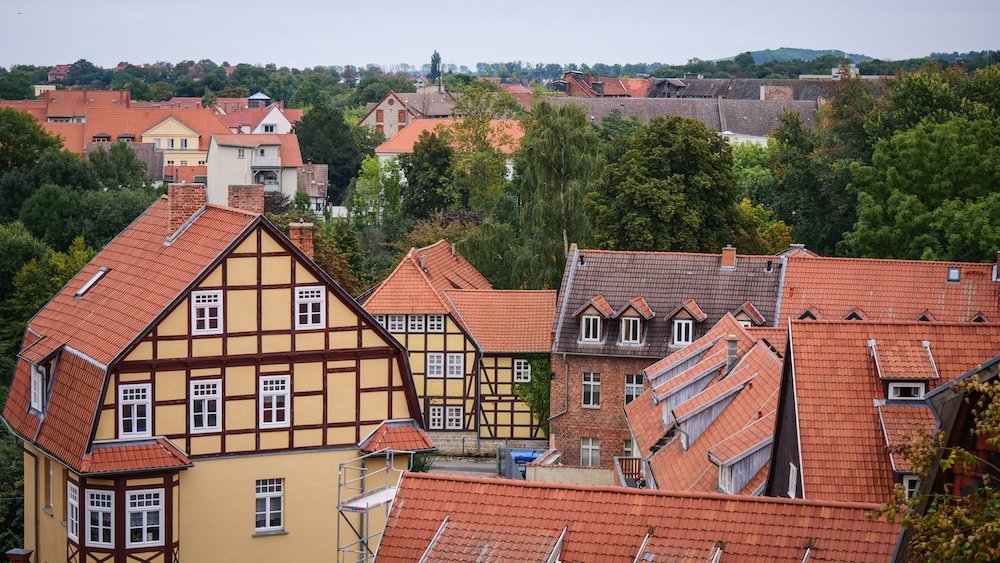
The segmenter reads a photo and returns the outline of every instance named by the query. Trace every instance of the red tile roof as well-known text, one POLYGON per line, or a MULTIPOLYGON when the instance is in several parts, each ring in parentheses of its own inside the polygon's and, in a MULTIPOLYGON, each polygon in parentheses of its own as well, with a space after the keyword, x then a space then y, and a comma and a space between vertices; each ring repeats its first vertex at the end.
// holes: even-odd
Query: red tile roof
POLYGON ((647 320, 654 317, 655 313, 651 309, 646 302, 644 298, 640 297, 635 297, 616 312, 614 316, 617 317, 621 316, 624 312, 630 308, 635 310, 642 317, 647 320))
POLYGON ((595 295, 577 309, 573 314, 573 316, 578 316, 592 307, 605 318, 609 318, 615 315, 615 311, 614 310, 602 295, 595 295))
POLYGON ((377 554, 380 561, 413 561, 420 558, 442 528, 449 549, 441 560, 469 560, 469 546, 494 546, 489 560, 526 560, 526 551, 542 551, 553 535, 567 529, 558 556, 562 561, 633 561, 649 552, 657 561, 669 559, 669 554, 685 553, 707 562, 717 545, 724 545, 724 559, 802 562, 808 546, 812 545, 811 558, 841 561, 890 561, 900 527, 868 518, 875 505, 694 493, 685 493, 450 476, 421 473, 405 473, 377 554), (501 539, 507 530, 515 531, 505 540, 501 539), (449 536, 448 527, 461 531, 449 536), (509 540, 524 538, 514 546, 509 540))
POLYGON ((479 290, 445 290, 445 295, 462 322, 471 332, 474 339, 485 353, 547 353, 551 350, 552 327, 555 316, 556 291, 528 291, 483 289, 479 290))
POLYGON ((85 456, 79 470, 81 474, 99 474, 122 473, 140 470, 163 469, 183 469, 193 465, 186 455, 168 440, 162 437, 136 442, 122 442, 95 444, 91 452, 85 456))
POLYGON ((452 521, 446 517, 426 554, 427 561, 534 561, 548 561, 565 529, 551 529, 541 528, 531 523, 525 523, 509 527, 484 529, 476 523, 460 521, 452 521))
MULTIPOLYGON (((709 456, 720 463, 727 464, 731 463, 743 456, 749 450, 763 443, 773 440, 775 417, 775 411, 771 410, 749 422, 742 428, 727 438, 708 449, 709 456)), ((776 397, 772 407, 776 401, 776 397)))
MULTIPOLYGON (((881 343, 929 340, 940 378, 928 382, 928 391, 946 383, 993 356, 1000 347, 1000 325, 968 324, 835 321, 796 321, 791 324, 792 359, 799 426, 798 441, 801 445, 800 477, 806 499, 842 499, 879 503, 887 500, 893 489, 893 476, 884 436, 873 402, 885 399, 884 382, 879 378, 868 344, 871 338, 881 343)), ((797 440, 795 435, 779 436, 775 440, 797 440)), ((792 401, 793 397, 782 397, 782 401, 792 401)))
POLYGON ((918 340, 908 341, 871 342, 871 346, 879 377, 885 380, 929 380, 938 378, 938 374, 932 358, 932 351, 918 340))
MULTIPOLYGON (((434 132, 440 130, 447 130, 459 120, 438 118, 431 119, 415 119, 409 123, 394 136, 376 148, 374 153, 388 155, 409 154, 413 152, 415 144, 419 141, 420 135, 426 132, 434 132)), ((492 140, 495 148, 506 154, 513 154, 519 148, 520 140, 524 135, 524 131, 520 121, 511 119, 505 120, 492 120, 490 124, 492 140)))
POLYGON ((696 321, 700 322, 705 320, 707 316, 704 312, 693 299, 685 299, 682 303, 675 311, 671 313, 670 317, 672 317, 682 309, 686 310, 696 321))
POLYGON ((412 419, 403 419, 399 420, 385 420, 367 437, 359 443, 359 448, 363 451, 369 453, 385 450, 417 452, 434 450, 435 448, 426 432, 412 419))
POLYGON ((113 141, 122 135, 133 135, 137 142, 144 133, 160 123, 172 118, 199 134, 199 150, 207 150, 211 136, 215 134, 229 134, 230 130, 213 111, 205 109, 171 109, 155 108, 143 109, 114 107, 112 108, 93 108, 88 111, 84 134, 84 141, 89 142, 95 134, 108 134, 113 141))
POLYGON ((749 316, 754 325, 760 325, 764 324, 766 320, 756 307, 747 299, 734 314, 737 315, 741 312, 745 312, 747 316, 749 316))
POLYGON ((279 134, 235 134, 227 133, 211 135, 218 145, 252 148, 263 146, 279 146, 279 153, 282 167, 298 167, 303 165, 300 149, 295 133, 279 134))
POLYGON ((921 402, 915 405, 881 404, 877 407, 886 445, 889 451, 890 461, 895 472, 912 472, 912 464, 907 457, 893 449, 909 444, 915 440, 933 437, 937 426, 936 419, 927 404, 921 402))
POLYGON ((866 313, 865 320, 915 322, 921 314, 930 312, 936 321, 969 322, 980 312, 991 322, 1000 321, 1000 283, 993 281, 993 264, 840 258, 793 256, 787 259, 785 277, 780 304, 780 318, 782 323, 789 318, 796 319, 807 309, 818 310, 826 320, 840 320, 859 308, 866 313), (947 282, 949 268, 960 268, 960 282, 947 282))
MULTIPOLYGON (((60 355, 52 390, 40 430, 34 438, 35 443, 75 469, 79 470, 90 440, 90 433, 94 420, 94 414, 99 408, 106 370, 103 366, 99 366, 68 349, 64 348, 60 355)), ((23 408, 21 403, 8 401, 8 408, 15 409, 23 408)), ((23 435, 23 428, 14 428, 23 435)))

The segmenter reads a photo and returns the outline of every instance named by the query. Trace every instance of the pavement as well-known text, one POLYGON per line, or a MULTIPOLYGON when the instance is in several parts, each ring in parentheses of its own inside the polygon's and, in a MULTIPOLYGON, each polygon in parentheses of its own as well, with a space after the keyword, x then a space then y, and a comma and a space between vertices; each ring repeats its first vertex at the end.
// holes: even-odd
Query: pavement
POLYGON ((469 458, 441 457, 439 458, 434 458, 433 464, 429 472, 441 474, 460 475, 483 477, 497 476, 495 459, 491 458, 469 458))

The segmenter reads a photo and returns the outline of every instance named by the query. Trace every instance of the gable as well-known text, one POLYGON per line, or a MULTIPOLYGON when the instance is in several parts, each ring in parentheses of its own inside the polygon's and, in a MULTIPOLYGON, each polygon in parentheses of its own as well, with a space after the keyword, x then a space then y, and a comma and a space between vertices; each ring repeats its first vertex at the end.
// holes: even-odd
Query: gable
POLYGON ((176 118, 171 116, 158 123, 141 134, 144 136, 185 136, 198 137, 199 133, 186 125, 176 118))

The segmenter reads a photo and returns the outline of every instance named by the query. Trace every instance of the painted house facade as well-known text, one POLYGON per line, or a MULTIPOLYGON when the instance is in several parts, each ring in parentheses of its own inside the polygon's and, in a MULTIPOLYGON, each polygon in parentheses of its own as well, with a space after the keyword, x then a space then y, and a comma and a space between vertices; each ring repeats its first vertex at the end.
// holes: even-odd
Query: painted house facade
POLYGON ((402 129, 414 119, 423 118, 451 118, 454 101, 449 93, 442 91, 424 89, 424 91, 413 93, 399 93, 391 91, 380 101, 371 105, 359 124, 370 127, 384 134, 387 139, 391 139, 402 129))
POLYGON ((298 189, 298 171, 303 164, 297 138, 294 134, 268 134, 252 135, 228 134, 212 136, 207 158, 209 171, 207 181, 209 202, 225 201, 227 187, 231 185, 262 184, 266 192, 279 192, 293 199, 298 189))
MULTIPOLYGON (((356 529, 381 529, 382 521, 356 513, 337 515, 343 497, 337 477, 339 467, 374 447, 395 448, 385 436, 401 436, 407 450, 430 448, 416 421, 421 416, 404 349, 362 309, 298 247, 260 215, 264 197, 260 186, 233 187, 229 207, 207 203, 203 185, 172 185, 170 190, 96 256, 61 292, 29 321, 3 420, 25 443, 25 547, 34 551, 34 561, 203 561, 267 559, 313 560, 330 558, 356 529), (387 434, 389 419, 410 420, 387 434)), ((372 457, 368 467, 388 470, 394 458, 372 457)))

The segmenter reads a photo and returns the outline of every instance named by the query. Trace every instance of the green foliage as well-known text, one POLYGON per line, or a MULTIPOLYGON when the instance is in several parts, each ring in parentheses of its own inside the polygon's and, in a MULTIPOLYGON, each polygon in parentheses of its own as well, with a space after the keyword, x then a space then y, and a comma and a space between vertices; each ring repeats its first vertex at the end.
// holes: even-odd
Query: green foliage
POLYGON ((336 204, 342 201, 351 180, 356 174, 361 163, 362 157, 340 110, 327 105, 312 108, 295 127, 303 160, 328 164, 328 199, 336 204))
POLYGON ((614 143, 623 141, 632 135, 642 127, 642 121, 636 116, 623 117, 616 114, 610 114, 604 118, 599 129, 601 138, 606 141, 614 143))
POLYGON ((147 166, 136 154, 128 144, 123 142, 116 142, 105 148, 99 146, 91 149, 87 156, 87 160, 101 188, 108 190, 135 189, 150 189, 153 184, 147 173, 147 166))
POLYGON ((348 194, 346 204, 349 210, 352 223, 362 228, 383 228, 387 226, 395 226, 402 218, 402 196, 401 170, 395 159, 390 159, 384 165, 377 156, 368 156, 362 162, 360 171, 348 194))
POLYGON ((449 141, 450 137, 443 131, 422 133, 414 147, 413 153, 400 157, 400 164, 408 185, 403 193, 403 207, 408 217, 415 219, 425 219, 435 211, 443 209, 460 201, 461 197, 452 190, 452 165, 455 155, 449 141))
POLYGON ((370 75, 362 78, 350 98, 350 104, 363 106, 370 102, 380 102, 390 91, 401 92, 415 92, 412 80, 406 76, 396 75, 386 75, 382 76, 370 75))
POLYGON ((29 113, 11 108, 0 107, 0 175, 16 168, 35 164, 46 150, 57 149, 61 146, 61 140, 45 132, 37 122, 29 113))
POLYGON ((0 303, 13 291, 13 278, 23 265, 33 259, 41 259, 47 250, 46 245, 33 236, 20 222, 5 224, 0 224, 0 303))
POLYGON ((732 236, 730 242, 741 252, 749 254, 776 254, 788 248, 792 244, 791 228, 781 220, 774 219, 774 214, 759 204, 754 205, 749 198, 743 198, 737 206, 732 236))
POLYGON ((514 393, 529 406, 536 417, 546 436, 549 432, 550 398, 550 383, 552 376, 550 361, 550 355, 546 354, 528 355, 528 360, 531 367, 531 382, 514 384, 514 393))
POLYGON ((432 81, 437 81, 441 74, 441 57, 439 53, 435 50, 431 57, 430 67, 430 71, 428 74, 428 78, 432 81))
POLYGON ((830 55, 840 58, 847 58, 856 63, 873 59, 865 55, 846 53, 839 50, 820 50, 796 48, 767 49, 758 51, 747 52, 740 56, 750 54, 755 64, 763 64, 772 61, 808 61, 820 57, 830 55))
POLYGON ((357 287, 358 279, 352 274, 349 254, 337 246, 337 239, 331 235, 332 230, 327 228, 324 221, 316 218, 311 212, 292 211, 284 214, 267 214, 267 219, 281 231, 287 233, 289 223, 303 221, 313 223, 314 262, 322 269, 336 282, 349 293, 354 292, 357 287))
MULTIPOLYGON (((0 552, 5 552, 11 549, 23 546, 24 503, 23 452, 19 440, 7 430, 5 425, 0 425, 0 552)), ((8 388, 0 382, 0 404, 5 404, 8 394, 8 388)))
POLYGON ((416 453, 413 457, 409 470, 413 472, 428 472, 433 468, 435 458, 431 454, 425 453, 416 453))
POLYGON ((621 250, 653 250, 706 251, 720 248, 732 231, 736 200, 736 186, 731 150, 727 142, 700 122, 685 118, 671 117, 654 119, 628 139, 625 152, 608 164, 598 190, 586 196, 585 205, 594 227, 595 241, 598 247, 621 250))

